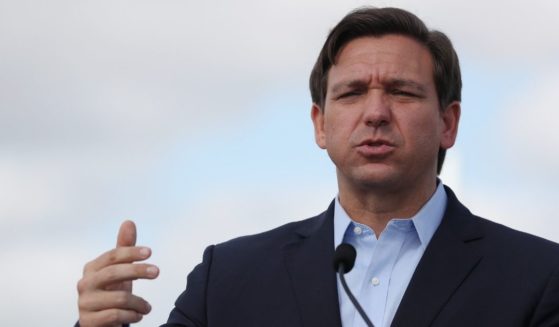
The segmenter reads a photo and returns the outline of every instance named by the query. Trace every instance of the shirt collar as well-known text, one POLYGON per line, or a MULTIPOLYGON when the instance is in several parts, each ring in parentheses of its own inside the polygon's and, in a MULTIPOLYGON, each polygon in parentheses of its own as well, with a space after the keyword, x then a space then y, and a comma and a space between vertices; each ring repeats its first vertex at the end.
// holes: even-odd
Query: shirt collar
MULTIPOLYGON (((438 179, 437 188, 431 197, 411 219, 420 242, 423 249, 427 246, 441 222, 446 208, 447 200, 447 196, 442 182, 438 179)), ((336 195, 334 213, 334 243, 336 247, 343 242, 345 233, 348 228, 357 223, 352 220, 339 202, 339 196, 336 195)))

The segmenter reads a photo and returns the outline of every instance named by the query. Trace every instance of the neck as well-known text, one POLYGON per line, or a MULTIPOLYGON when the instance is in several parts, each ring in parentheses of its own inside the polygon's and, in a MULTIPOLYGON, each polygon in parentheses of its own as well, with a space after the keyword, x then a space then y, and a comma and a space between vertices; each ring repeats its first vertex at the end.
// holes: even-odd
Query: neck
POLYGON ((365 187, 356 186, 349 183, 344 183, 339 181, 339 197, 340 203, 349 216, 355 221, 366 225, 372 228, 378 238, 383 231, 390 220, 394 218, 412 218, 430 198, 436 190, 436 178, 426 178, 425 180, 410 186, 391 188, 387 185, 372 187, 369 185, 365 187))

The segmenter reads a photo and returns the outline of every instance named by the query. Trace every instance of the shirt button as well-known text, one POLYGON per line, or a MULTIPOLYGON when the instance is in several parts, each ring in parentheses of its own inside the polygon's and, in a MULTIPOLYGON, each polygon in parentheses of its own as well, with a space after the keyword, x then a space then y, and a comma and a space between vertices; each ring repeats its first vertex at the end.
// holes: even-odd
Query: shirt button
POLYGON ((355 226, 353 230, 356 235, 361 235, 362 233, 362 228, 358 226, 355 226))
POLYGON ((371 280, 371 284, 374 286, 378 286, 380 283, 380 279, 376 277, 373 277, 371 280))

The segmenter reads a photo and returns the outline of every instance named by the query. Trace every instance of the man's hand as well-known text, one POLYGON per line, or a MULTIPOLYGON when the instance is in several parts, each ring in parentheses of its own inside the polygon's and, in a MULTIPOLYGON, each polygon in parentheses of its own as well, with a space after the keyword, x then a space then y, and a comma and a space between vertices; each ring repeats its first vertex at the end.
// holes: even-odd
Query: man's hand
POLYGON ((150 248, 135 246, 136 240, 136 225, 131 221, 124 221, 121 226, 118 235, 116 248, 105 253, 85 265, 82 278, 77 285, 79 296, 78 300, 79 312, 79 322, 81 327, 105 327, 120 326, 127 323, 132 323, 140 321, 144 315, 150 312, 151 308, 148 302, 132 293, 132 281, 138 279, 153 279, 158 276, 159 270, 155 265, 134 262, 145 260, 151 256, 150 248))

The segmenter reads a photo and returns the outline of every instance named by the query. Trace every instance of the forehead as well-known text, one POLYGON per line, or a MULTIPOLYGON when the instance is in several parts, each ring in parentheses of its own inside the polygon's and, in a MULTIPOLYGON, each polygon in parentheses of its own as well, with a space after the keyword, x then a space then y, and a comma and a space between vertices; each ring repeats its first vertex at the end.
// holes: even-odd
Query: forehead
POLYGON ((331 67, 328 76, 328 91, 334 85, 349 79, 365 79, 381 83, 386 80, 401 79, 411 80, 434 88, 432 56, 426 47, 410 37, 392 34, 379 37, 362 37, 353 40, 343 47, 337 56, 335 64, 331 67))

